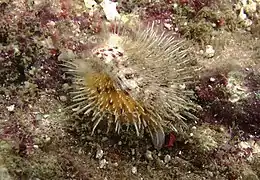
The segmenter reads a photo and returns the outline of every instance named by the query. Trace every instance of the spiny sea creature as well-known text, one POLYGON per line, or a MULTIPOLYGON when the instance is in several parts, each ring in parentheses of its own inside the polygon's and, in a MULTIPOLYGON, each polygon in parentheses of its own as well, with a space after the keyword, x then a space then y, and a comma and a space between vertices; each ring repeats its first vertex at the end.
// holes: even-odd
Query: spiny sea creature
POLYGON ((186 125, 185 120, 189 117, 196 118, 192 113, 196 108, 195 104, 189 99, 194 93, 186 88, 188 84, 193 83, 199 68, 189 54, 189 49, 186 48, 184 40, 180 40, 170 35, 156 27, 154 23, 144 27, 143 26, 131 27, 125 24, 115 22, 103 27, 103 31, 99 36, 99 42, 92 48, 87 57, 70 61, 66 59, 65 64, 68 72, 72 72, 76 84, 71 108, 74 108, 75 113, 83 113, 89 115, 92 119, 94 123, 93 132, 102 120, 106 120, 109 126, 114 123, 116 132, 119 132, 123 125, 134 125, 137 135, 146 130, 151 134, 152 140, 156 148, 161 148, 164 143, 165 137, 165 129, 170 129, 181 133, 186 125))

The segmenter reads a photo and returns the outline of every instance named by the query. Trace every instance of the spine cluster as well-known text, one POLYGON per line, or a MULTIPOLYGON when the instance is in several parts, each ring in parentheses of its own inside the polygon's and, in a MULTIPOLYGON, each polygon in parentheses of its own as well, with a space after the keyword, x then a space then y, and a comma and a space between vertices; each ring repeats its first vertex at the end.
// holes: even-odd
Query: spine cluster
POLYGON ((115 125, 115 129, 118 133, 123 125, 133 125, 138 136, 144 129, 150 132, 155 147, 160 148, 164 142, 164 133, 165 129, 171 129, 180 133, 186 125, 185 121, 187 117, 195 118, 191 112, 195 111, 195 106, 190 99, 193 92, 187 89, 187 85, 194 82, 198 68, 191 57, 184 41, 170 35, 166 31, 162 31, 153 24, 145 27, 139 26, 132 28, 116 22, 112 26, 110 25, 105 27, 103 32, 99 36, 100 40, 93 49, 90 50, 88 57, 70 61, 65 61, 65 65, 74 77, 75 88, 73 94, 73 103, 71 107, 78 110, 74 112, 88 114, 94 122, 93 133, 100 121, 104 120, 115 125))

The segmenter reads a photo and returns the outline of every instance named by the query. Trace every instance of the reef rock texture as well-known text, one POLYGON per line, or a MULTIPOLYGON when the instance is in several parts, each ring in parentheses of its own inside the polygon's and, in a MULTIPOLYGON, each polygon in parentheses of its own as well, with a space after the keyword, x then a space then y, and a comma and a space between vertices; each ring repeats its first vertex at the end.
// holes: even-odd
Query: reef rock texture
POLYGON ((143 0, 139 1, 85 0, 0 0, 0 163, 0 180, 33 179, 72 180, 127 179, 173 179, 188 180, 215 179, 220 180, 233 179, 258 180, 260 176, 260 30, 260 2, 256 0, 217 1, 203 0, 143 0), (141 24, 145 25, 153 23, 172 36, 184 40, 189 48, 189 52, 200 68, 198 78, 190 84, 179 86, 193 92, 189 100, 198 107, 191 119, 186 121, 185 133, 179 134, 174 131, 165 131, 165 139, 160 150, 156 150, 148 133, 144 133, 140 136, 136 136, 134 127, 130 126, 128 131, 124 130, 119 134, 113 131, 106 132, 101 122, 92 136, 93 123, 90 117, 72 113, 68 108, 72 102, 71 93, 74 85, 73 76, 66 73, 62 66, 64 59, 69 60, 86 57, 99 41, 105 25, 115 20, 119 20, 131 27, 141 24))

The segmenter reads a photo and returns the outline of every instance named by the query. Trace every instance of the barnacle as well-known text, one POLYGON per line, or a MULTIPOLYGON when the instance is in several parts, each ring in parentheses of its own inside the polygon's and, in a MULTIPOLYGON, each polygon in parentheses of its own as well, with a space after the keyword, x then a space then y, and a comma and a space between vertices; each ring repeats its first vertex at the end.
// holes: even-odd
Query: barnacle
POLYGON ((154 23, 145 27, 139 26, 133 28, 121 23, 116 22, 110 26, 105 26, 103 32, 99 36, 99 41, 95 47, 90 50, 88 57, 70 61, 66 60, 64 65, 68 67, 67 71, 72 72, 76 85, 73 94, 73 103, 70 107, 76 109, 74 113, 83 113, 91 116, 94 123, 93 133, 100 121, 105 120, 110 124, 114 122, 116 131, 119 132, 123 125, 133 125, 138 135, 144 130, 149 130, 154 144, 156 148, 162 147, 165 138, 164 135, 165 128, 181 132, 186 125, 185 120, 189 117, 196 118, 192 113, 196 108, 190 98, 194 93, 186 88, 187 85, 194 82, 198 68, 189 54, 187 49, 183 40, 179 40, 156 27, 154 23))

